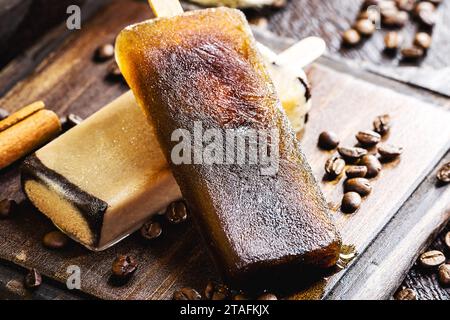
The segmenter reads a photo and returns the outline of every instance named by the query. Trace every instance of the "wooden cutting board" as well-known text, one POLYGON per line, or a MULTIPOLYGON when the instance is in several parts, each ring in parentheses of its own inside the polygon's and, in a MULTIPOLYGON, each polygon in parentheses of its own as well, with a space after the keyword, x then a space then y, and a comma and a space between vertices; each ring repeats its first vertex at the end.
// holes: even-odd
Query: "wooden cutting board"
MULTIPOLYGON (((384 165, 383 171, 373 182, 374 190, 356 214, 345 215, 336 210, 333 214, 346 244, 353 244, 359 252, 363 252, 377 235, 396 214, 405 201, 446 152, 450 143, 450 114, 442 107, 434 106, 355 77, 333 67, 317 64, 309 72, 313 88, 313 107, 307 129, 302 139, 303 148, 328 201, 336 208, 342 196, 342 184, 323 180, 323 164, 332 153, 318 150, 316 143, 318 134, 324 130, 333 130, 340 136, 343 145, 355 145, 354 134, 359 130, 371 128, 371 122, 376 115, 390 112, 394 123, 388 142, 403 146, 405 151, 400 161, 384 165)), ((145 242, 136 234, 104 252, 92 253, 74 243, 64 251, 51 251, 44 248, 41 243, 42 236, 54 227, 25 200, 19 185, 18 166, 16 165, 0 172, 0 198, 13 198, 21 202, 19 211, 11 220, 0 220, 0 258, 26 268, 35 267, 48 277, 64 285, 68 275, 66 271, 68 266, 75 265, 80 267, 82 275, 82 291, 86 294, 105 299, 170 299, 174 290, 183 286, 190 286, 202 291, 209 279, 219 279, 217 274, 191 221, 181 226, 171 226, 164 224, 164 235, 154 242, 145 242), (128 284, 118 287, 110 281, 111 263, 118 254, 133 254, 139 262, 139 270, 128 284)), ((71 112, 87 117, 128 88, 122 84, 106 81, 108 65, 92 63, 92 56, 98 44, 112 39, 123 26, 149 17, 142 3, 129 2, 126 7, 118 0, 67 41, 63 47, 42 63, 33 75, 13 88, 0 102, 3 108, 12 110, 38 99, 44 99, 49 107, 62 115, 71 112)), ((320 298, 332 291, 343 276, 357 266, 360 261, 355 261, 354 265, 307 288, 300 288, 288 298, 320 298)), ((440 217, 441 221, 449 218, 448 214, 440 217)))

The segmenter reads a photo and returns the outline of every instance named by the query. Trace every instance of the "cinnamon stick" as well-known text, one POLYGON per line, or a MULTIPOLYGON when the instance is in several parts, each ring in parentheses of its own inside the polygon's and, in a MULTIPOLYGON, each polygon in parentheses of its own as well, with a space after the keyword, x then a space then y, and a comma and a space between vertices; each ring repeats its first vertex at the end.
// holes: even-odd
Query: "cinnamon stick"
POLYGON ((0 132, 1 132, 7 129, 17 123, 30 116, 40 110, 44 109, 45 105, 43 101, 38 101, 22 108, 8 117, 1 121, 0 122, 0 132))

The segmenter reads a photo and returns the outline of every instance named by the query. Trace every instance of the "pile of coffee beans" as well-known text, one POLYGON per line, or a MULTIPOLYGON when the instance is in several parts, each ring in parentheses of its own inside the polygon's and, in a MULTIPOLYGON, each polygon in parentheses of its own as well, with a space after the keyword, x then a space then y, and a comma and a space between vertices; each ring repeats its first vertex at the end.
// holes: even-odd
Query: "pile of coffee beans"
POLYGON ((351 46, 355 46, 361 43, 363 39, 366 39, 375 33, 377 24, 391 30, 385 34, 385 50, 390 53, 394 53, 402 46, 403 38, 398 29, 403 28, 410 20, 418 23, 418 31, 415 36, 412 45, 401 48, 401 55, 404 60, 416 60, 424 56, 425 52, 431 46, 432 40, 431 34, 436 21, 436 8, 443 0, 428 1, 418 0, 368 0, 364 1, 353 27, 344 32, 342 37, 344 45, 351 46))
POLYGON ((382 138, 386 136, 391 127, 391 120, 389 114, 384 114, 374 118, 372 130, 364 130, 356 133, 355 137, 358 143, 352 147, 339 146, 340 141, 338 137, 334 132, 326 131, 320 134, 318 140, 318 145, 321 149, 328 150, 333 150, 337 148, 337 154, 333 154, 325 163, 325 168, 326 178, 330 180, 340 179, 345 173, 346 177, 344 184, 344 194, 341 204, 341 211, 345 213, 353 213, 359 209, 363 198, 367 197, 372 191, 372 186, 369 179, 375 178, 382 169, 382 162, 389 162, 398 158, 402 152, 402 148, 387 144, 381 144, 382 138))

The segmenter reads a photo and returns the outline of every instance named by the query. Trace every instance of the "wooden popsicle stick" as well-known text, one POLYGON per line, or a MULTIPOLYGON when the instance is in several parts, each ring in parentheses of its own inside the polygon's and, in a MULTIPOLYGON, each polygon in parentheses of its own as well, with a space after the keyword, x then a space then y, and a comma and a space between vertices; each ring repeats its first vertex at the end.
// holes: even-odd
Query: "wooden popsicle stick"
POLYGON ((178 15, 183 13, 184 12, 179 1, 177 0, 148 0, 149 3, 152 10, 156 17, 169 17, 178 15))
POLYGON ((283 52, 279 54, 277 58, 276 63, 280 65, 287 65, 292 64, 292 68, 301 68, 301 69, 315 60, 325 53, 326 49, 326 45, 323 39, 316 37, 308 37, 298 42, 283 52))

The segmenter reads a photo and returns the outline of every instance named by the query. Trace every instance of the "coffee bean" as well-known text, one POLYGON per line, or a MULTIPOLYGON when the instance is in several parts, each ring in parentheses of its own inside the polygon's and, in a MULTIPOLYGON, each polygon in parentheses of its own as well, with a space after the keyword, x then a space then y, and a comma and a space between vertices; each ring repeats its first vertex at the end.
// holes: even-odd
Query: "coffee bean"
POLYGON ((413 47, 408 47, 401 50, 401 52, 403 59, 408 60, 416 60, 422 57, 423 57, 424 53, 423 49, 415 46, 411 46, 413 47))
POLYGON ((414 44, 419 47, 426 50, 427 49, 431 46, 432 40, 431 36, 427 33, 423 32, 420 32, 416 34, 414 40, 414 44))
POLYGON ((396 4, 398 9, 403 10, 409 12, 413 11, 413 10, 415 6, 416 0, 396 0, 396 4))
POLYGON ((379 16, 377 12, 378 11, 370 10, 365 10, 361 12, 360 12, 358 16, 358 20, 367 19, 374 23, 378 20, 379 16))
POLYGON ((272 4, 271 6, 276 9, 284 8, 286 6, 287 2, 286 0, 275 0, 272 4))
POLYGON ((356 138, 361 145, 366 146, 372 146, 380 142, 381 138, 381 135, 376 132, 369 130, 365 130, 367 131, 361 131, 356 134, 356 138))
POLYGON ((263 17, 256 17, 248 20, 248 21, 251 25, 255 25, 262 28, 267 28, 269 22, 267 18, 263 17))
POLYGON ((437 17, 435 12, 423 11, 419 13, 418 18, 421 24, 426 27, 429 28, 433 27, 436 23, 437 17))
POLYGON ((352 165, 354 166, 350 166, 345 170, 347 178, 365 177, 367 173, 367 167, 363 165, 352 165))
POLYGON ((105 61, 112 58, 114 55, 114 47, 113 45, 108 43, 109 44, 105 44, 99 47, 96 52, 96 59, 99 61, 105 61))
POLYGON ((127 278, 131 276, 137 269, 138 265, 134 258, 134 257, 127 255, 120 255, 113 261, 112 268, 112 272, 115 277, 120 278, 127 278))
POLYGON ((61 119, 61 122, 63 131, 66 131, 80 124, 83 120, 82 118, 77 115, 73 114, 69 114, 61 119))
POLYGON ((237 294, 233 297, 233 300, 238 301, 240 301, 249 300, 247 296, 241 293, 237 294))
POLYGON ((389 114, 385 114, 376 117, 373 123, 374 131, 378 133, 383 136, 384 135, 388 133, 391 127, 391 119, 389 114))
POLYGON ((395 1, 391 0, 381 0, 378 4, 378 6, 381 10, 386 9, 396 8, 396 4, 395 1))
POLYGON ((444 286, 450 286, 450 264, 443 264, 441 265, 440 265, 438 270, 439 282, 444 286))
POLYGON ((17 206, 17 203, 13 200, 8 199, 4 199, 0 201, 0 219, 5 219, 9 218, 12 214, 14 210, 17 206))
POLYGON ((69 243, 69 239, 66 235, 59 231, 53 231, 48 233, 44 236, 42 241, 44 246, 50 249, 59 249, 63 248, 69 243))
POLYGON ((10 115, 8 111, 2 108, 0 108, 0 121, 6 118, 10 115))
POLYGON ((446 259, 444 255, 441 251, 436 250, 432 250, 424 253, 420 256, 419 260, 422 266, 426 268, 433 268, 445 263, 446 259))
POLYGON ((399 32, 391 31, 387 33, 384 39, 385 47, 388 50, 396 50, 400 46, 401 40, 401 36, 397 33, 399 32))
POLYGON ((345 193, 342 200, 341 207, 342 212, 347 213, 353 213, 357 210, 358 210, 361 204, 362 200, 360 194, 356 192, 348 192, 346 193, 345 193))
POLYGON ((184 287, 179 290, 175 291, 173 295, 173 300, 201 300, 201 295, 194 289, 186 287, 184 287))
POLYGON ((352 191, 357 193, 364 197, 370 194, 372 190, 372 187, 369 181, 365 178, 353 178, 346 180, 344 184, 344 191, 347 192, 352 192, 352 191))
POLYGON ((375 27, 374 23, 370 20, 366 19, 362 19, 357 21, 354 27, 356 31, 360 34, 364 36, 371 36, 375 31, 375 27))
POLYGON ((211 300, 223 300, 227 299, 230 295, 230 292, 227 286, 214 281, 209 281, 205 289, 205 290, 204 294, 206 299, 211 300))
POLYGON ((117 64, 117 63, 114 62, 109 68, 109 78, 112 80, 122 80, 124 79, 120 69, 117 64))
POLYGON ((278 300, 277 296, 271 293, 265 293, 261 295, 256 299, 259 300, 264 300, 268 301, 269 300, 278 300))
POLYGON ((330 178, 334 178, 338 176, 344 171, 345 167, 345 161, 337 156, 333 156, 326 161, 325 166, 325 171, 330 178))
POLYGON ((382 2, 382 0, 365 0, 362 5, 362 9, 366 9, 371 6, 379 6, 380 2, 382 2))
POLYGON ((445 164, 439 169, 439 170, 437 174, 437 179, 443 183, 450 183, 450 162, 449 162, 445 164))
POLYGON ((369 154, 364 156, 363 156, 360 160, 358 164, 366 167, 367 169, 366 177, 368 178, 372 178, 377 176, 381 170, 382 166, 380 162, 376 156, 369 154))
POLYGON ((169 222, 173 223, 174 224, 178 224, 185 221, 186 220, 188 216, 188 212, 187 207, 184 201, 183 200, 179 200, 179 201, 172 202, 168 207, 166 211, 166 216, 169 222))
POLYGON ((334 149, 338 146, 339 142, 339 138, 338 137, 334 132, 328 131, 324 131, 319 135, 318 144, 319 147, 326 150, 330 150, 334 149))
POLYGON ((378 147, 378 152, 381 156, 384 161, 389 161, 393 160, 397 158, 402 154, 403 150, 401 147, 399 147, 389 144, 385 144, 378 147))
POLYGON ((403 11, 398 11, 396 12, 391 13, 393 14, 385 15, 383 18, 383 24, 389 27, 403 27, 407 23, 409 19, 409 15, 407 12, 403 11))
POLYGON ((414 290, 407 288, 408 289, 403 289, 397 292, 394 297, 397 300, 417 300, 416 292, 414 290))
POLYGON ((162 233, 162 228, 160 223, 159 222, 149 221, 142 226, 140 231, 142 236, 146 239, 151 240, 158 238, 162 233))
POLYGON ((350 30, 346 30, 343 34, 343 40, 344 44, 352 46, 356 45, 361 42, 361 37, 359 33, 354 29, 348 29, 350 30))
POLYGON ((436 6, 437 6, 441 4, 443 0, 427 0, 430 2, 436 6))
POLYGON ((25 277, 24 280, 24 284, 26 288, 30 289, 34 289, 39 287, 42 283, 42 277, 40 273, 34 268, 32 268, 25 277))
POLYGON ((422 12, 434 12, 436 8, 435 7, 431 2, 427 1, 421 1, 417 3, 417 4, 414 11, 416 15, 419 15, 421 11, 422 12))
POLYGON ((367 154, 367 150, 362 148, 354 147, 346 148, 348 147, 339 147, 338 150, 339 153, 344 159, 352 161, 358 160, 358 159, 367 154))
POLYGON ((447 232, 444 240, 446 246, 449 251, 450 249, 450 232, 447 232))

